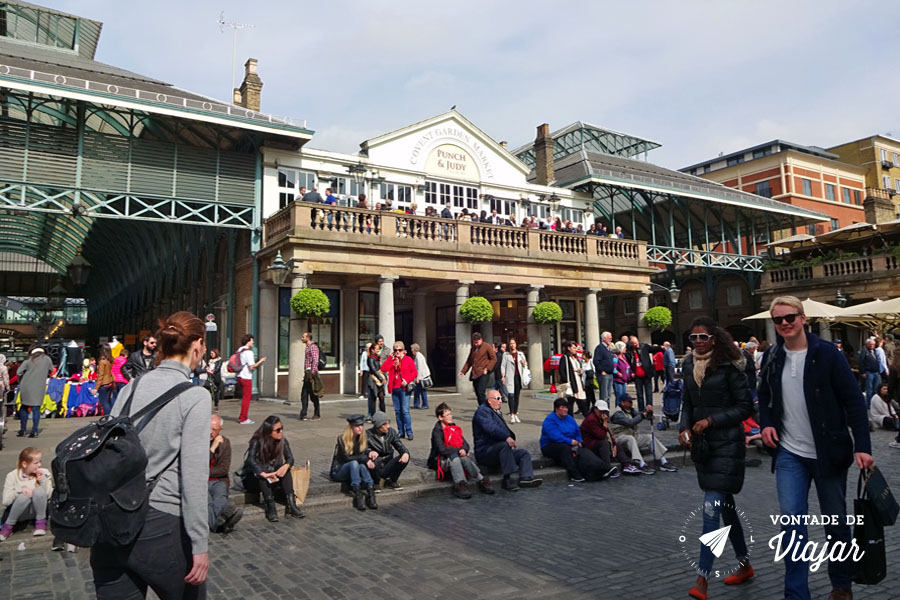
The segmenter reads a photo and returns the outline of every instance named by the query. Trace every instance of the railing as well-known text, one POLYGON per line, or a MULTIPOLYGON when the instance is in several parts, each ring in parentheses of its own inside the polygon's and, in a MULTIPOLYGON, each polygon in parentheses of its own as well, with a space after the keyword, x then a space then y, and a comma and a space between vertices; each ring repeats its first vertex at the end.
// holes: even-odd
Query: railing
POLYGON ((559 233, 518 227, 485 224, 391 212, 298 202, 293 203, 265 220, 264 241, 267 246, 287 237, 296 237, 303 243, 339 244, 348 248, 360 244, 373 244, 382 248, 401 247, 411 252, 452 252, 475 255, 482 254, 495 258, 499 256, 515 259, 548 259, 647 268, 647 244, 639 241, 597 237, 584 234, 559 233))
POLYGON ((767 275, 764 279, 764 287, 789 287, 796 284, 807 285, 817 282, 829 283, 829 278, 839 278, 843 281, 850 281, 856 279, 875 279, 881 277, 896 277, 900 268, 900 258, 890 254, 877 254, 864 257, 853 257, 821 264, 796 266, 788 265, 767 271, 767 275))

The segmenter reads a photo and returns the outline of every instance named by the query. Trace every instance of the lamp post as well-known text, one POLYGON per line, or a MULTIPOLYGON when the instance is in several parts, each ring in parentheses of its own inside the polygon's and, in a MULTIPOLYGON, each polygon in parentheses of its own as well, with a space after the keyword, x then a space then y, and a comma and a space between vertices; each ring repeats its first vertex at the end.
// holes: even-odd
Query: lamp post
POLYGON ((561 199, 554 191, 549 198, 550 208, 555 211, 558 210, 561 200, 561 199))
POLYGON ((279 250, 276 254, 271 266, 266 269, 271 275, 272 280, 275 285, 280 287, 285 283, 291 271, 291 267, 288 262, 284 261, 279 250))
POLYGON ((846 306, 849 301, 849 297, 844 295, 840 289, 838 289, 835 295, 835 303, 838 307, 842 308, 846 307, 846 306))
POLYGON ((673 279, 670 286, 668 290, 673 304, 677 305, 680 296, 681 290, 677 286, 675 280, 673 279))
POLYGON ((81 255, 81 250, 80 248, 77 254, 67 269, 67 272, 75 287, 80 287, 86 284, 92 265, 81 255))

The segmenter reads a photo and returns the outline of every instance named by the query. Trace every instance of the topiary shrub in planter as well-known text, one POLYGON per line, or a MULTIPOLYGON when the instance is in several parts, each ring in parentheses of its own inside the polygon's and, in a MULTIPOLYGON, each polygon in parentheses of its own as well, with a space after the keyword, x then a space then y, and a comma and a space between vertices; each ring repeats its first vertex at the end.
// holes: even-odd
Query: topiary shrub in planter
POLYGON ((488 322, 493 319, 494 313, 492 305, 486 298, 479 296, 473 296, 465 301, 461 306, 459 310, 461 318, 468 323, 477 323, 488 322))
POLYGON ((290 306, 295 313, 302 318, 319 317, 325 316, 330 311, 330 302, 326 294, 319 289, 313 288, 304 288, 297 291, 290 299, 290 306))
POLYGON ((643 318, 644 324, 651 329, 660 331, 668 327, 672 321, 672 312, 666 307, 659 306, 651 308, 647 311, 643 318))
POLYGON ((563 317, 562 310, 558 303, 550 301, 537 303, 533 311, 533 316, 536 323, 543 325, 559 323, 563 317))

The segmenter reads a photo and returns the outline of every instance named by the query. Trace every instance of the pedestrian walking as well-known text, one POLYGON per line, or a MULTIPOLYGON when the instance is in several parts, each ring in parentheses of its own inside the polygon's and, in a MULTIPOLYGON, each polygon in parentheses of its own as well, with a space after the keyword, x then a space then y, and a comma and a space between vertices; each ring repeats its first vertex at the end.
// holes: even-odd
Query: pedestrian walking
MULTIPOLYGON (((385 413, 385 395, 386 379, 384 375, 381 371, 382 360, 380 354, 378 344, 371 344, 367 357, 368 375, 367 373, 368 420, 371 420, 376 410, 376 398, 378 406, 377 410, 385 413)), ((383 344, 383 338, 378 337, 382 340, 383 344)))
POLYGON ((496 360, 492 374, 494 379, 493 389, 499 391, 504 401, 508 399, 508 392, 503 381, 501 370, 501 365, 505 354, 507 350, 507 343, 505 342, 494 345, 496 360))
POLYGON ((41 346, 35 345, 29 350, 29 358, 20 363, 17 372, 20 405, 19 416, 21 424, 17 437, 25 437, 29 413, 32 417, 32 428, 27 437, 34 438, 38 437, 38 427, 41 415, 40 410, 46 391, 47 381, 53 370, 53 364, 41 346))
MULTIPOLYGON (((744 370, 746 360, 735 346, 729 334, 710 318, 700 317, 692 323, 690 337, 694 349, 683 362, 684 399, 678 436, 684 447, 702 443, 692 454, 700 487, 704 492, 703 535, 719 529, 721 521, 730 528, 728 536, 740 566, 738 570, 724 579, 726 585, 740 584, 754 576, 734 497, 743 487, 745 446, 743 421, 752 415, 753 404, 744 370)), ((715 556, 708 545, 701 543, 696 582, 688 594, 700 600, 706 600, 709 580, 715 556)))
POLYGON ((876 339, 873 337, 867 340, 864 348, 859 351, 858 358, 859 371, 865 390, 865 398, 867 409, 870 408, 871 398, 875 393, 879 385, 881 377, 879 360, 876 351, 876 339))
POLYGON ((560 359, 558 370, 558 393, 567 399, 570 416, 576 401, 583 418, 589 413, 590 409, 587 403, 583 380, 583 369, 581 361, 577 355, 578 345, 575 341, 566 341, 562 343, 563 355, 560 359))
POLYGON ((237 376, 237 381, 241 390, 241 402, 240 413, 238 419, 239 423, 243 425, 250 425, 256 423, 249 418, 249 409, 252 393, 252 379, 253 373, 262 363, 266 361, 266 357, 262 357, 256 362, 253 350, 255 343, 255 339, 253 335, 247 334, 241 339, 241 346, 238 350, 241 368, 237 376))
POLYGON ((431 375, 425 355, 421 351, 419 344, 413 343, 410 348, 412 353, 416 369, 416 374, 414 398, 412 408, 419 409, 429 409, 428 403, 427 388, 431 386, 431 375))
POLYGON ((523 385, 523 376, 528 370, 526 356, 518 351, 516 338, 510 338, 507 351, 504 355, 501 367, 501 379, 508 394, 508 406, 510 423, 522 423, 518 416, 519 398, 523 385))
POLYGON ((487 389, 491 373, 496 363, 497 357, 492 345, 484 344, 482 334, 476 331, 472 336, 472 348, 459 376, 463 377, 471 369, 470 379, 473 384, 478 406, 482 405, 486 398, 485 393, 487 389))
POLYGON ((209 360, 207 366, 207 380, 209 384, 211 396, 214 404, 214 411, 218 413, 218 407, 224 391, 224 387, 221 370, 223 357, 218 349, 214 347, 209 354, 209 360))
MULTIPOLYGON (((0 354, 0 407, 5 403, 7 394, 10 390, 10 379, 7 364, 7 358, 4 354, 0 354)), ((0 409, 5 410, 5 406, 0 409)))
POLYGON ((612 334, 605 330, 601 335, 601 342, 595 347, 592 358, 595 375, 599 384, 598 393, 599 399, 605 401, 609 404, 613 389, 614 366, 612 347, 612 334))
POLYGON ((114 379, 112 369, 113 359, 108 345, 104 344, 100 349, 100 358, 98 362, 98 371, 96 387, 98 399, 103 415, 109 415, 111 411, 114 392, 117 388, 117 384, 114 379))
MULTIPOLYGON (((846 485, 849 466, 854 463, 862 470, 874 466, 865 401, 848 363, 834 345, 805 330, 807 320, 801 300, 792 296, 780 296, 771 301, 770 312, 780 341, 767 352, 760 375, 759 402, 761 432, 764 445, 775 449, 774 468, 781 515, 789 516, 808 514, 808 496, 811 482, 815 482, 821 515, 833 515, 838 518, 823 527, 832 544, 850 545, 851 531, 846 519, 846 485)), ((790 554, 785 557, 784 593, 786 598, 810 598, 808 582, 809 565, 790 554)), ((831 560, 827 568, 833 588, 829 600, 848 600, 852 598, 849 560, 831 560)), ((799 524, 782 525, 785 540, 799 534, 808 539, 807 528, 800 519, 799 524)))
POLYGON ((674 350, 670 342, 666 341, 663 344, 663 362, 665 373, 665 383, 669 383, 675 380, 675 370, 677 361, 674 350))
POLYGON ((409 390, 414 387, 417 374, 415 362, 412 358, 406 355, 405 346, 402 341, 396 341, 393 345, 392 355, 382 363, 380 370, 386 374, 388 391, 391 395, 397 422, 397 428, 400 433, 400 437, 413 441, 413 434, 410 411, 409 390))
POLYGON ((305 421, 309 420, 308 416, 308 404, 311 399, 314 409, 313 420, 320 420, 320 397, 324 395, 322 382, 319 375, 320 357, 320 349, 313 339, 311 332, 304 332, 300 338, 306 346, 304 361, 304 374, 301 395, 301 407, 300 420, 305 421))
MULTIPOLYGON (((146 470, 155 480, 142 530, 133 544, 125 547, 98 543, 91 550, 91 565, 98 600, 145 597, 148 586, 161 598, 206 598, 205 582, 209 566, 207 549, 209 532, 207 507, 209 466, 208 445, 211 411, 210 395, 205 389, 194 386, 180 393, 146 422, 138 434, 148 459, 146 470)), ((136 413, 173 388, 187 381, 205 353, 205 324, 190 312, 176 312, 163 322, 157 336, 161 361, 157 367, 120 391, 124 401, 113 405, 112 416, 120 416, 123 406, 129 405, 130 414, 136 413)))
POLYGON ((125 378, 129 380, 134 379, 146 372, 155 368, 157 341, 153 335, 145 334, 142 338, 142 347, 139 351, 129 354, 127 360, 122 368, 122 372, 125 378))

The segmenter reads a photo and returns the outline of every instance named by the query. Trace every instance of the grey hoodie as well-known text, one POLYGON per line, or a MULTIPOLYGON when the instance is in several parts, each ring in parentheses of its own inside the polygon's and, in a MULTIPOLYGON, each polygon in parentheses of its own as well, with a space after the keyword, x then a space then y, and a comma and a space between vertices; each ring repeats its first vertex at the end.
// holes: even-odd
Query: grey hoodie
MULTIPOLYGON (((209 432, 211 412, 211 400, 209 391, 199 385, 180 394, 157 413, 140 433, 140 438, 148 457, 147 475, 152 478, 162 471, 176 456, 181 455, 161 476, 150 498, 151 507, 171 515, 182 517, 185 529, 191 541, 193 555, 207 552, 209 528, 207 503, 209 468, 209 432)), ((156 369, 148 372, 126 385, 120 393, 111 411, 112 416, 120 415, 128 399, 135 394, 130 410, 132 414, 149 404, 177 384, 190 380, 190 372, 187 366, 177 361, 164 359, 156 369)))

